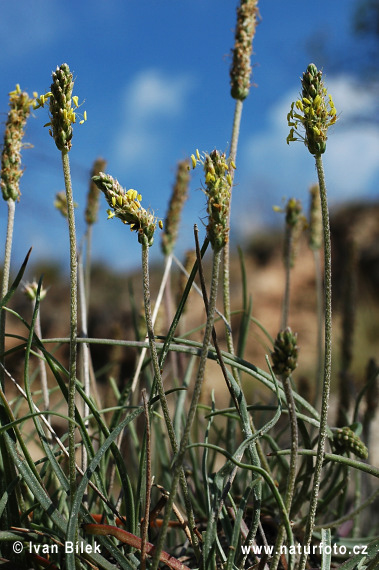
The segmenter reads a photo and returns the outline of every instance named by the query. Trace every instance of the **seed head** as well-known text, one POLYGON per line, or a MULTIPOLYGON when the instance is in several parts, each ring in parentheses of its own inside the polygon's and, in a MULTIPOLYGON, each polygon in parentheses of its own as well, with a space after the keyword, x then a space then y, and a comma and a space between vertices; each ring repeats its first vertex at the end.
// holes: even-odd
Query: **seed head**
POLYGON ((296 369, 297 365, 298 352, 297 341, 297 334, 292 332, 288 326, 285 330, 279 332, 274 344, 274 350, 271 355, 273 366, 273 370, 276 375, 287 377, 296 369))
POLYGON ((228 241, 229 237, 229 229, 228 224, 233 171, 236 167, 234 163, 231 159, 227 160, 225 154, 215 150, 208 154, 206 152, 202 158, 197 149, 196 154, 191 156, 193 168, 195 168, 198 162, 203 165, 205 176, 205 190, 208 200, 207 208, 208 216, 207 235, 214 250, 218 251, 222 249, 228 241))
POLYGON ((104 172, 106 165, 106 161, 101 158, 97 158, 94 163, 93 166, 90 179, 90 184, 87 199, 87 204, 85 212, 85 220, 88 225, 92 225, 97 221, 99 202, 99 190, 98 186, 94 183, 93 177, 99 175, 100 172, 104 172))
POLYGON ((319 186, 316 184, 310 188, 311 201, 310 206, 309 233, 309 245, 312 250, 316 250, 321 248, 323 240, 323 233, 322 216, 320 195, 319 186))
POLYGON ((138 241, 142 244, 152 245, 154 240, 154 234, 157 224, 162 228, 162 222, 157 220, 153 213, 144 209, 141 205, 142 196, 134 189, 130 189, 127 191, 121 187, 117 180, 102 172, 98 175, 93 177, 93 181, 104 194, 107 201, 110 207, 107 211, 108 215, 108 219, 115 217, 119 218, 125 224, 130 226, 131 231, 136 231, 138 235, 138 241))
POLYGON ((33 103, 33 101, 26 92, 22 92, 18 84, 15 90, 9 93, 9 103, 10 109, 5 128, 4 139, 4 143, 1 160, 1 180, 0 184, 4 201, 10 199, 14 201, 18 201, 21 194, 19 188, 19 181, 23 173, 21 166, 21 155, 22 141, 24 134, 24 129, 27 119, 30 114, 30 108, 33 103))
MULTIPOLYGON (((181 272, 178 281, 178 290, 176 296, 177 301, 177 305, 179 305, 186 286, 188 281, 188 276, 191 272, 193 267, 196 260, 196 250, 189 250, 185 253, 185 257, 183 265, 187 273, 181 272)), ((187 311, 189 304, 187 301, 183 308, 183 315, 187 311)))
POLYGON ((301 81, 302 85, 301 98, 291 104, 291 109, 287 116, 288 125, 291 127, 290 132, 287 138, 287 144, 293 141, 302 140, 308 148, 309 152, 314 155, 321 155, 326 151, 327 129, 337 121, 337 113, 331 95, 328 94, 322 79, 322 71, 318 71, 314 64, 310 64, 304 73, 301 81), (305 136, 301 135, 297 130, 301 124, 305 131, 305 136))
POLYGON ((252 70, 251 65, 252 43, 255 33, 259 13, 257 0, 241 0, 239 7, 237 9, 237 24, 235 34, 235 43, 233 51, 233 62, 230 70, 231 86, 231 96, 235 99, 243 101, 249 95, 251 74, 252 70))
MULTIPOLYGON (((56 193, 56 195, 54 203, 55 208, 59 211, 60 211, 63 216, 63 217, 68 218, 68 213, 67 196, 65 191, 59 191, 61 192, 56 193)), ((78 208, 78 203, 74 202, 74 208, 78 208)))
POLYGON ((189 164, 187 160, 178 162, 177 175, 171 198, 167 215, 164 224, 164 231, 162 235, 162 252, 167 256, 172 252, 177 238, 178 228, 180 221, 181 213, 185 202, 188 196, 188 190, 190 178, 189 169, 189 164))

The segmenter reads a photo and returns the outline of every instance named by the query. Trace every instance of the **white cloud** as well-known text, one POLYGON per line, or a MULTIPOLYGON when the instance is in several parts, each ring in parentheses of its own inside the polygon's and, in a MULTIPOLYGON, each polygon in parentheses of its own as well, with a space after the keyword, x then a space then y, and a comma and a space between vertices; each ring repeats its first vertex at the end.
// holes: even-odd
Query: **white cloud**
POLYGON ((167 123, 171 123, 184 112, 187 97, 194 86, 193 80, 187 73, 175 76, 166 74, 157 69, 148 69, 138 74, 126 89, 124 99, 124 118, 121 123, 116 143, 117 154, 121 160, 135 163, 144 160, 146 156, 156 154, 164 144, 164 138, 168 134, 167 123))
POLYGON ((183 75, 176 77, 171 77, 156 69, 150 69, 142 72, 136 77, 132 84, 128 87, 126 95, 126 109, 129 116, 133 121, 140 120, 145 121, 157 115, 175 116, 181 112, 183 108, 184 100, 191 86, 191 82, 189 76, 183 75))
MULTIPOLYGON (((379 177, 379 127, 374 123, 353 121, 358 116, 367 117, 367 111, 375 108, 377 95, 373 91, 365 90, 347 76, 334 78, 328 77, 326 82, 340 116, 336 125, 330 129, 326 152, 324 158, 328 189, 331 201, 356 197, 361 193, 366 194, 374 189, 374 183, 379 177)), ((300 142, 286 144, 286 137, 289 131, 286 119, 292 101, 298 98, 298 92, 292 91, 284 95, 269 112, 268 125, 264 131, 253 135, 247 143, 241 158, 248 177, 266 180, 267 186, 282 189, 281 195, 301 197, 312 182, 316 181, 316 172, 312 158, 300 142)))

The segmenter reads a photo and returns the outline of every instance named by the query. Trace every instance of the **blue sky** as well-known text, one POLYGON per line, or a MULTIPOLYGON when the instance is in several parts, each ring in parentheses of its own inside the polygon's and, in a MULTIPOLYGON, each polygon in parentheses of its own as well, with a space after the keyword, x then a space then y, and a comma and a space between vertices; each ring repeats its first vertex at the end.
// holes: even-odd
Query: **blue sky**
MULTIPOLYGON (((124 187, 137 189, 143 196, 143 206, 152 208, 159 217, 164 217, 175 176, 176 163, 198 149, 202 151, 228 150, 235 102, 229 96, 229 69, 237 2, 232 0, 90 0, 55 2, 3 2, 0 24, 0 109, 2 123, 6 120, 8 93, 18 82, 28 93, 49 91, 52 70, 64 62, 68 63, 76 78, 74 91, 84 103, 89 119, 83 126, 76 126, 70 155, 75 199, 79 205, 76 214, 79 241, 85 230, 84 213, 90 170, 95 157, 107 158, 109 171, 124 187)), ((235 237, 241 242, 244 235, 260 229, 273 218, 272 207, 293 196, 301 199, 307 207, 307 189, 316 179, 313 159, 300 143, 286 144, 287 128, 286 115, 300 88, 299 78, 310 61, 323 68, 340 117, 330 136, 324 162, 331 204, 357 198, 377 198, 379 175, 379 126, 368 122, 357 122, 353 119, 373 108, 377 94, 358 82, 347 65, 337 65, 345 52, 359 51, 361 45, 351 34, 351 22, 356 0, 343 0, 310 2, 270 0, 260 3, 261 19, 254 42, 254 87, 244 105, 234 191, 232 225, 235 237), (314 48, 317 42, 323 42, 323 50, 314 48)), ((63 189, 60 156, 44 125, 48 119, 46 110, 39 110, 29 121, 25 140, 34 146, 23 151, 24 176, 21 181, 22 199, 17 205, 13 263, 19 265, 29 247, 33 244, 33 260, 50 258, 68 266, 67 230, 65 221, 53 206, 55 193, 63 189)), ((106 220, 106 201, 102 198, 98 223, 94 229, 94 258, 118 270, 130 269, 138 265, 140 254, 136 239, 118 220, 106 220)), ((185 207, 178 253, 192 246, 193 223, 197 223, 204 234, 205 202, 199 173, 195 172, 191 183, 190 198, 185 207)), ((0 207, 1 239, 5 234, 7 209, 4 202, 0 207)), ((160 260, 160 239, 158 235, 151 252, 153 259, 160 260)))

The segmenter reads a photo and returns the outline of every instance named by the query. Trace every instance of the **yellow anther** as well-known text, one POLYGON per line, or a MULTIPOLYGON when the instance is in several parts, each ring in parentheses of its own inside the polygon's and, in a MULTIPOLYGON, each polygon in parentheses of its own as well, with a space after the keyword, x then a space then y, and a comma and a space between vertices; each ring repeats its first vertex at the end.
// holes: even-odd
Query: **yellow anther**
POLYGON ((191 157, 192 164, 192 168, 195 169, 196 165, 197 162, 194 154, 192 154, 191 157))
POLYGON ((198 149, 196 149, 196 154, 197 160, 201 161, 200 160, 200 154, 198 149))
POLYGON ((133 189, 129 189, 126 193, 127 196, 129 200, 133 201, 137 198, 138 194, 138 192, 137 191, 133 189))
POLYGON ((160 229, 163 229, 163 224, 162 220, 159 220, 158 224, 160 229))
POLYGON ((212 173, 208 171, 206 175, 205 181, 207 185, 210 182, 214 182, 215 180, 215 178, 212 173))
POLYGON ((76 95, 72 97, 73 102, 76 108, 79 106, 78 99, 78 95, 77 97, 76 95))

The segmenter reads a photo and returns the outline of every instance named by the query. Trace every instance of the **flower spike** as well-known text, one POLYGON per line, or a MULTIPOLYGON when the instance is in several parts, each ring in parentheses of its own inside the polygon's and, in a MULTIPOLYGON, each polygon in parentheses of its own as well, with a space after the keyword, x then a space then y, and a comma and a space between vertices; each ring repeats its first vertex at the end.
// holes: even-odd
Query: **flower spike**
POLYGON ((301 98, 291 104, 291 109, 287 116, 287 121, 290 128, 290 132, 287 138, 287 144, 293 141, 302 140, 308 148, 309 152, 314 155, 321 155, 326 151, 327 129, 337 121, 337 112, 331 95, 328 94, 322 79, 322 71, 317 70, 317 67, 311 63, 303 74, 301 98), (298 130, 300 125, 305 129, 305 136, 301 135, 298 130))
POLYGON ((221 250, 226 244, 229 238, 229 229, 228 224, 232 179, 230 171, 235 168, 234 162, 227 158, 225 154, 215 150, 208 154, 206 152, 202 158, 197 150, 195 156, 191 156, 192 163, 196 165, 198 163, 202 164, 205 175, 206 194, 208 198, 208 220, 207 233, 212 246, 215 251, 221 250))
POLYGON ((20 196, 19 181, 23 173, 21 166, 21 150, 23 145, 22 141, 26 122, 30 114, 30 108, 33 104, 34 100, 30 98, 26 92, 22 92, 18 83, 15 90, 9 93, 9 103, 10 109, 5 127, 4 142, 1 158, 1 180, 0 184, 3 197, 5 201, 9 200, 18 201, 20 196))
POLYGON ((119 218, 125 224, 130 226, 131 231, 136 231, 138 235, 138 240, 141 244, 146 243, 151 246, 154 240, 154 234, 158 221, 152 212, 143 208, 140 203, 143 197, 133 188, 126 191, 121 186, 118 181, 111 176, 101 172, 97 176, 93 176, 92 179, 99 189, 103 192, 110 207, 107 211, 108 215, 108 219, 115 217, 119 218))

